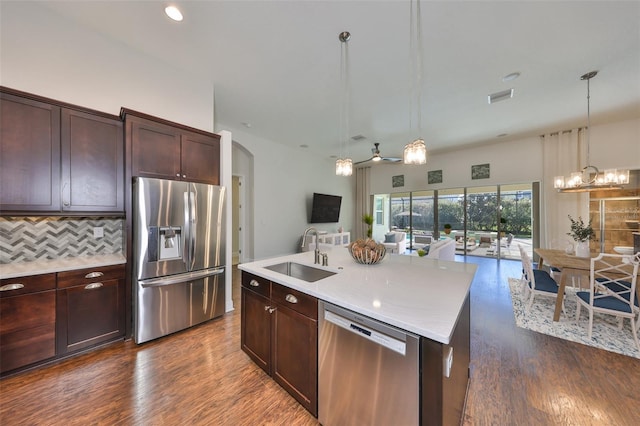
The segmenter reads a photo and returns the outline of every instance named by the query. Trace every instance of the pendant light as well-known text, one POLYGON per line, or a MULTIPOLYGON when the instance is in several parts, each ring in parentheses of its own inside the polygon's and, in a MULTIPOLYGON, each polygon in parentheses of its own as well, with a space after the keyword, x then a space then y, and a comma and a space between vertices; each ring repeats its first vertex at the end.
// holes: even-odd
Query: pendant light
POLYGON ((341 91, 340 114, 339 136, 340 138, 340 156, 336 161, 336 175, 341 176, 351 176, 353 172, 353 162, 351 158, 348 158, 348 143, 349 117, 349 74, 348 51, 348 42, 351 36, 350 32, 344 31, 339 34, 339 39, 341 43, 341 91), (345 149, 347 154, 345 155, 345 149))
POLYGON ((580 79, 587 81, 587 127, 586 131, 587 145, 587 165, 579 171, 572 172, 569 177, 559 176, 554 177, 554 188, 561 192, 584 192, 606 190, 616 190, 623 189, 622 185, 629 183, 629 169, 610 169, 601 174, 598 168, 590 164, 590 132, 591 128, 590 121, 590 80, 597 75, 597 71, 592 71, 581 76, 580 79))
MULTIPOLYGON (((411 0, 410 9, 410 51, 414 89, 412 89, 416 97, 417 113, 418 138, 404 147, 403 158, 404 164, 412 164, 419 165, 426 164, 427 153, 425 143, 421 136, 422 129, 421 126, 422 113, 421 109, 422 81, 422 42, 421 19, 420 0, 416 0, 416 15, 414 20, 413 5, 413 0, 411 0), (416 37, 414 45, 414 32, 416 37)), ((412 112, 410 107, 410 129, 412 112)))

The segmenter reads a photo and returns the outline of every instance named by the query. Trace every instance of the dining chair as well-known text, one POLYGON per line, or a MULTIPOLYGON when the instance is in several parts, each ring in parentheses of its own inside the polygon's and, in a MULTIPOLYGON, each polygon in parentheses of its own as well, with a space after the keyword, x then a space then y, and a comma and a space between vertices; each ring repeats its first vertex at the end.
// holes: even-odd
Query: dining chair
POLYGON ((576 293, 577 300, 576 321, 580 318, 581 307, 585 307, 589 311, 588 339, 592 338, 594 312, 612 315, 618 319, 618 328, 622 330, 624 318, 629 318, 633 337, 637 348, 640 350, 640 343, 638 339, 638 331, 640 327, 640 318, 635 322, 636 317, 640 311, 636 290, 638 269, 640 264, 640 253, 633 255, 624 255, 601 253, 596 257, 591 259, 590 268, 590 286, 589 291, 580 291, 576 293))
MULTIPOLYGON (((526 310, 529 310, 533 304, 535 296, 539 296, 548 297, 556 299, 558 292, 558 283, 551 277, 547 271, 540 269, 534 269, 532 260, 522 246, 518 245, 522 261, 523 269, 523 273, 522 278, 524 282, 524 299, 528 301, 526 310)), ((564 298, 563 300, 562 310, 564 313, 564 298)))

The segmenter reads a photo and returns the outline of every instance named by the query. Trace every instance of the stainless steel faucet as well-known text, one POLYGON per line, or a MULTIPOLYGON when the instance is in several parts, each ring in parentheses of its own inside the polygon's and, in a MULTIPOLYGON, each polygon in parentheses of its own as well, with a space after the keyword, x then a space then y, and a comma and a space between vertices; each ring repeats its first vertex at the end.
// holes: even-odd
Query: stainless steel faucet
POLYGON ((310 227, 305 230, 305 231, 303 235, 302 246, 303 249, 305 247, 306 239, 307 235, 309 231, 313 231, 314 232, 316 237, 315 241, 314 260, 314 264, 320 264, 320 256, 319 245, 318 232, 315 227, 310 227))

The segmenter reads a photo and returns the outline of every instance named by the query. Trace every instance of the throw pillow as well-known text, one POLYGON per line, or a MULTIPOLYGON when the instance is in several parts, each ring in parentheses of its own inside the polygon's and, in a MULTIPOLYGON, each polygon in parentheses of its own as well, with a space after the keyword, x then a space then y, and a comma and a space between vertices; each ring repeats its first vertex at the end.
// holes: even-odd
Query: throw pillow
POLYGON ((392 243, 396 242, 395 239, 395 233, 392 232, 390 233, 385 234, 385 243, 392 243))

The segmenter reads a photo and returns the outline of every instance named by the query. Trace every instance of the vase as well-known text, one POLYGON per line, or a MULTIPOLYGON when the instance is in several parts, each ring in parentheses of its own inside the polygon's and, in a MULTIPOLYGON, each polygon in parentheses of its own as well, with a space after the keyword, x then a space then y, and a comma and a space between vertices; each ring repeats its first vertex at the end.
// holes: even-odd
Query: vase
POLYGON ((575 245, 575 255, 578 257, 590 257, 590 253, 589 242, 588 240, 586 241, 577 241, 575 245))

